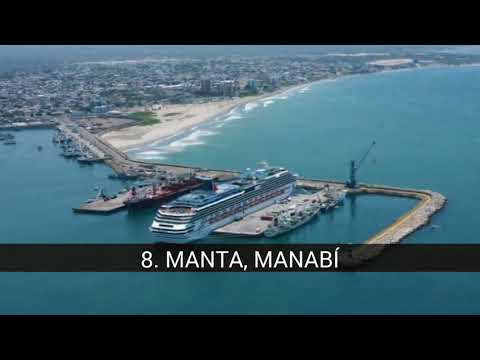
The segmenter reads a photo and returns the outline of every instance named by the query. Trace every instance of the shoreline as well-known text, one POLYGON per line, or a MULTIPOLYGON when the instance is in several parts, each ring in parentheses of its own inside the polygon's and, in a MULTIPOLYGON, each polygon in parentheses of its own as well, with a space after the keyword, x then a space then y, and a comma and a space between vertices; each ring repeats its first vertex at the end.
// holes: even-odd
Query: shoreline
POLYGON ((186 118, 174 119, 171 124, 160 123, 148 126, 135 125, 119 130, 110 131, 100 135, 100 138, 121 151, 127 152, 137 148, 160 142, 176 136, 192 128, 200 126, 226 115, 233 110, 249 103, 259 101, 282 94, 309 86, 317 81, 289 86, 270 93, 265 93, 260 95, 228 100, 212 101, 200 104, 175 104, 167 105, 166 109, 174 109, 177 107, 183 107, 182 110, 186 112, 198 110, 202 107, 213 107, 220 106, 220 109, 207 109, 208 114, 190 114, 185 117, 192 117, 197 116, 197 118, 186 122, 186 118))
POLYGON ((226 115, 230 112, 249 103, 263 100, 323 82, 334 81, 340 79, 367 75, 384 74, 397 72, 441 68, 455 68, 480 66, 480 62, 470 64, 435 64, 404 68, 379 70, 374 72, 353 74, 346 74, 290 86, 279 89, 273 92, 244 98, 239 98, 230 100, 212 101, 200 104, 176 104, 168 105, 168 107, 179 107, 183 106, 187 112, 192 108, 204 106, 209 106, 224 105, 225 108, 210 110, 211 113, 204 116, 198 115, 199 118, 180 124, 183 119, 174 119, 169 129, 169 124, 161 123, 148 126, 135 125, 119 130, 110 131, 100 135, 101 139, 122 152, 127 152, 156 143, 160 143, 169 139, 179 136, 193 128, 206 124, 218 118, 226 115), (137 131, 144 134, 134 134, 137 131))

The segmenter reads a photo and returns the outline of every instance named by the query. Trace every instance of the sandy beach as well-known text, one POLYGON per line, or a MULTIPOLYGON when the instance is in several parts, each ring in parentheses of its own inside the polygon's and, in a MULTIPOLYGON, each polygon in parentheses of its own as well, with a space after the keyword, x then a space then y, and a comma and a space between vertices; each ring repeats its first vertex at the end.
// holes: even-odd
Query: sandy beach
POLYGON ((124 151, 136 147, 141 146, 167 138, 207 121, 224 114, 239 106, 262 99, 278 95, 278 94, 304 87, 310 84, 303 84, 282 89, 278 91, 255 96, 203 103, 201 104, 169 104, 165 105, 159 110, 153 110, 160 122, 158 124, 143 126, 138 125, 105 133, 101 138, 120 150, 124 151))

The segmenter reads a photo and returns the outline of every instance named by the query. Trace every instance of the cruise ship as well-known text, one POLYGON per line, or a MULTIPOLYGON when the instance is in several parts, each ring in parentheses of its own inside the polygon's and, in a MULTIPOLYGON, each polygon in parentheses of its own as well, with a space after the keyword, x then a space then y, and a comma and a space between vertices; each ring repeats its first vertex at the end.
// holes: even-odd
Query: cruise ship
POLYGON ((159 242, 176 243, 186 243, 198 240, 207 236, 215 230, 254 212, 258 211, 290 196, 295 186, 296 177, 285 168, 273 167, 263 164, 263 166, 253 171, 248 170, 240 176, 232 180, 217 183, 211 179, 204 179, 204 184, 202 188, 180 197, 175 200, 160 207, 157 212, 153 222, 150 227, 150 231, 159 236, 159 242))

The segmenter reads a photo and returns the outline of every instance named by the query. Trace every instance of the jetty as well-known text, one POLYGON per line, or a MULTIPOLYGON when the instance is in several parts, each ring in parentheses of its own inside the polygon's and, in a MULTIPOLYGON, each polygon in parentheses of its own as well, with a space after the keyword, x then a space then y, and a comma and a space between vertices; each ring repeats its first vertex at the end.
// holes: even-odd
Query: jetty
POLYGON ((440 193, 429 190, 420 190, 363 184, 359 188, 350 190, 350 195, 356 195, 373 194, 387 196, 415 198, 419 200, 416 206, 405 213, 386 228, 380 231, 365 241, 362 246, 356 248, 346 257, 341 257, 341 262, 343 266, 350 267, 358 266, 368 261, 381 254, 386 246, 398 243, 411 234, 429 223, 432 216, 443 208, 447 202, 447 198, 440 193))
MULTIPOLYGON (((446 197, 439 193, 429 190, 422 190, 366 184, 352 184, 352 176, 349 184, 341 181, 314 179, 297 179, 297 186, 312 191, 312 196, 319 196, 321 200, 325 202, 325 193, 329 191, 345 191, 348 196, 356 196, 372 194, 392 197, 407 197, 419 200, 416 206, 397 219, 389 226, 365 241, 362 246, 356 248, 343 262, 347 266, 355 266, 371 259, 381 253, 384 246, 398 243, 417 230, 429 223, 432 216, 443 208, 447 202, 446 197)), ((103 159, 114 170, 118 177, 147 179, 154 177, 160 173, 166 173, 177 175, 188 173, 195 173, 217 179, 227 179, 239 175, 239 171, 208 169, 197 167, 149 162, 131 159, 124 153, 66 118, 61 118, 59 122, 58 128, 68 132, 77 141, 82 141, 99 157, 103 159)), ((217 230, 217 233, 244 236, 259 236, 268 225, 268 221, 263 220, 282 208, 281 204, 275 204, 268 208, 251 215, 217 230)), ((122 209, 128 194, 124 193, 110 199, 91 202, 74 209, 75 212, 109 213, 122 209)), ((371 149, 370 148, 359 163, 352 162, 352 175, 371 149)), ((292 197, 292 204, 305 199, 301 197, 292 197)))
POLYGON ((98 199, 94 201, 86 203, 76 208, 73 208, 73 211, 77 213, 88 213, 105 214, 109 214, 121 210, 127 206, 123 203, 128 199, 128 193, 119 194, 112 198, 108 199, 98 199))
POLYGON ((314 201, 319 203, 322 208, 322 212, 325 212, 334 208, 340 204, 343 200, 333 200, 329 194, 328 186, 327 189, 323 188, 322 190, 307 194, 300 194, 291 196, 290 198, 282 202, 274 204, 266 208, 246 216, 242 219, 231 223, 215 231, 216 234, 225 235, 253 237, 262 236, 265 231, 273 221, 274 218, 279 214, 295 210, 298 207, 308 202, 314 201))

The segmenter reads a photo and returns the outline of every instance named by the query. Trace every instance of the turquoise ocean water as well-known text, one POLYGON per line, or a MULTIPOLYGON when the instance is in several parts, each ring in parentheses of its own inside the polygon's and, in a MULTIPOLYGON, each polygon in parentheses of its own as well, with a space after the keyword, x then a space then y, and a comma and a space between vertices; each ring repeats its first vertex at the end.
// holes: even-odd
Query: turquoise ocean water
MULTIPOLYGON (((426 69, 358 76, 317 83, 306 88, 250 104, 208 124, 202 125, 165 143, 154 144, 131 152, 137 158, 218 168, 242 169, 255 166, 260 160, 287 167, 305 177, 345 180, 348 174, 348 160, 359 157, 374 138, 378 145, 359 171, 360 180, 371 183, 430 189, 443 193, 449 200, 447 208, 432 219, 437 229, 424 228, 408 238, 405 242, 426 243, 477 242, 476 223, 479 205, 474 191, 480 180, 480 161, 477 155, 480 144, 480 67, 426 69)), ((249 314, 355 314, 480 313, 479 274, 427 273, 180 273, 175 274, 129 273, 0 273, 0 313, 63 313, 84 314, 103 313, 216 314, 220 313, 249 314)), ((112 193, 128 184, 106 178, 112 171, 104 165, 84 166, 59 156, 59 151, 51 142, 52 130, 16 131, 17 146, 0 145, 0 187, 2 194, 0 204, 0 242, 82 242, 145 243, 153 240, 147 229, 155 210, 148 210, 132 214, 121 212, 110 216, 74 215, 70 209, 94 194, 93 187, 102 186, 112 193), (36 145, 45 147, 37 152, 36 145)), ((360 242, 385 226, 416 203, 412 200, 363 195, 293 233, 276 239, 279 243, 311 243, 360 242)), ((228 239, 213 237, 204 242, 251 242, 267 240, 228 239)))

